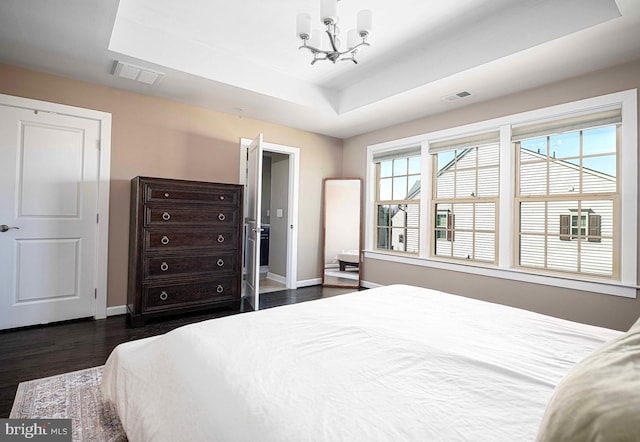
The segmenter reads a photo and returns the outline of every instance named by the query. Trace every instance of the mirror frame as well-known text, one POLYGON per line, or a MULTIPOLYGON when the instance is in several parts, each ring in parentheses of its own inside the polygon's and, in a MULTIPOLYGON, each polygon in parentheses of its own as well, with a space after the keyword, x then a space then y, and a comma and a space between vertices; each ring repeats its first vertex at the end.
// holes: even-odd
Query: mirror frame
POLYGON ((344 177, 346 178, 325 178, 323 181, 323 197, 322 220, 322 286, 327 287, 354 288, 359 289, 362 279, 362 236, 363 230, 362 226, 363 212, 362 208, 363 204, 363 180, 359 178, 344 177), (334 181, 354 181, 358 183, 359 193, 358 199, 359 205, 353 214, 359 217, 358 228, 358 278, 356 283, 352 285, 348 284, 335 284, 327 283, 325 277, 326 268, 327 228, 327 218, 329 214, 327 212, 327 184, 334 181))

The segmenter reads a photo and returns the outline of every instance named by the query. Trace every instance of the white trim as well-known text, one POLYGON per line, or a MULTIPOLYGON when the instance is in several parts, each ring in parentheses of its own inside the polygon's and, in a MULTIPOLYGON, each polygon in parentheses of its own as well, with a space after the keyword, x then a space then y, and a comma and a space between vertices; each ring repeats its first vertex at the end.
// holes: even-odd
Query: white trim
POLYGON ((620 219, 624 221, 621 227, 620 238, 621 260, 620 275, 622 283, 637 284, 637 262, 638 206, 638 141, 637 90, 627 92, 622 102, 622 151, 624 155, 621 165, 621 175, 619 183, 621 208, 620 219), (624 183, 634 183, 625 187, 624 183))
POLYGON ((322 278, 316 278, 312 279, 305 280, 299 281, 297 281, 297 288, 307 287, 312 286, 321 285, 322 283, 322 278))
POLYGON ((368 146, 367 151, 367 192, 365 257, 389 261, 476 274, 626 297, 636 298, 638 251, 637 243, 638 229, 637 213, 638 209, 638 158, 637 89, 633 89, 535 110, 368 146), (611 108, 620 105, 622 109, 622 146, 620 154, 621 229, 620 234, 621 265, 619 281, 580 279, 575 277, 536 272, 514 267, 515 215, 514 200, 515 160, 511 142, 511 130, 513 126, 611 108), (389 253, 374 250, 374 239, 375 169, 372 160, 374 153, 388 150, 402 149, 409 145, 423 142, 423 157, 425 146, 437 141, 480 133, 500 129, 500 151, 501 163, 510 166, 500 168, 500 209, 497 227, 498 237, 498 267, 490 267, 472 263, 458 264, 430 257, 430 230, 431 178, 432 168, 429 160, 422 158, 422 178, 424 190, 421 194, 421 214, 427 218, 421 219, 421 254, 415 257, 389 253), (422 233, 426 229, 426 235, 422 233))
POLYGON ((267 274, 266 278, 272 281, 283 284, 286 284, 286 280, 285 276, 284 276, 269 272, 267 272, 267 274))
POLYGON ((374 224, 368 221, 374 219, 375 213, 376 165, 373 161, 374 149, 368 148, 367 151, 367 160, 365 198, 365 212, 364 227, 365 233, 364 250, 374 250, 374 224))
POLYGON ((108 268, 109 211, 110 180, 111 138, 111 114, 105 114, 100 122, 101 137, 98 191, 98 207, 99 221, 97 225, 97 235, 98 239, 97 243, 96 270, 96 286, 97 290, 96 297, 95 319, 104 319, 107 315, 107 290, 108 268))
POLYGON ((431 155, 428 155, 429 145, 429 141, 423 141, 421 151, 421 177, 422 187, 420 195, 420 226, 426 225, 428 228, 420 228, 419 256, 422 258, 429 258, 432 245, 430 232, 431 228, 431 197, 433 188, 431 172, 433 169, 433 160, 431 155), (424 192, 425 197, 422 196, 424 192))
POLYGON ((108 247, 109 209, 110 179, 111 135, 112 116, 110 113, 56 103, 0 94, 0 104, 10 106, 28 109, 34 109, 64 115, 83 118, 97 121, 100 127, 99 174, 97 206, 99 219, 96 230, 96 255, 94 259, 94 279, 97 290, 96 294, 94 314, 94 319, 104 319, 107 314, 108 247))
POLYGON ((513 165, 515 165, 515 153, 511 141, 511 126, 507 125, 503 125, 500 129, 500 145, 499 147, 500 163, 512 165, 511 167, 499 167, 499 197, 498 218, 496 228, 496 238, 498 242, 497 250, 498 254, 498 267, 508 269, 513 268, 513 250, 512 243, 515 233, 514 220, 515 222, 514 210, 503 210, 503 208, 512 207, 515 196, 514 180, 515 174, 513 165), (500 240, 500 237, 505 238, 511 238, 511 241, 500 240))
POLYGON ((636 291, 640 286, 622 284, 614 282, 594 280, 590 281, 564 276, 535 274, 519 269, 504 269, 492 267, 488 267, 470 263, 461 264, 436 260, 396 255, 389 253, 365 251, 366 258, 438 269, 518 281, 571 289, 632 298, 636 298, 636 291))
POLYGON ((127 306, 125 305, 119 305, 121 306, 117 306, 107 307, 106 311, 106 315, 107 317, 114 316, 123 315, 127 313, 127 306))
POLYGON ((364 287, 369 289, 381 287, 384 285, 376 283, 375 283, 368 281, 361 281, 361 287, 364 287))
MULTIPOLYGON (((290 227, 287 234, 287 252, 286 279, 285 284, 287 289, 295 289, 297 276, 298 234, 298 221, 299 217, 298 210, 299 195, 300 157, 300 149, 297 147, 286 146, 267 142, 262 142, 263 152, 274 152, 289 155, 289 178, 288 201, 288 223, 290 227)), ((252 140, 241 137, 240 144, 240 167, 239 180, 240 184, 246 185, 246 151, 252 140)))

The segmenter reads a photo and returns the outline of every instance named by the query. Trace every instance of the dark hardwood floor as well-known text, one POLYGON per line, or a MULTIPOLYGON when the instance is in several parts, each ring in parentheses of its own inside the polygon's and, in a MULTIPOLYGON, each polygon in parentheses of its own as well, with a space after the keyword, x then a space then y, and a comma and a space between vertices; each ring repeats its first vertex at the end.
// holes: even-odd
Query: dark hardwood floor
MULTIPOLYGON (((127 327, 126 315, 115 316, 102 320, 87 319, 6 331, 0 331, 0 418, 9 417, 17 386, 21 382, 51 376, 67 372, 103 365, 114 347, 124 342, 164 333, 183 325, 209 319, 242 313, 250 309, 242 302, 239 309, 219 309, 197 314, 186 315, 149 322, 144 327, 136 328, 127 327)), ((319 286, 261 294, 261 309, 274 307, 328 297, 353 291, 353 289, 324 288, 319 286)))

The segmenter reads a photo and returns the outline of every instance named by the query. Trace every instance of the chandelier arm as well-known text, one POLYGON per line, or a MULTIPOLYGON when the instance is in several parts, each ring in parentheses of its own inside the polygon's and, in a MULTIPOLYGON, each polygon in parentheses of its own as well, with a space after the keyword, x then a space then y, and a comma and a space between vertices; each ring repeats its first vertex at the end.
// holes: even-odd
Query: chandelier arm
POLYGON ((303 49, 303 48, 307 49, 311 52, 315 54, 318 53, 322 53, 326 54, 328 52, 306 44, 304 44, 302 45, 298 47, 300 48, 297 49, 303 49))
POLYGON ((362 42, 344 52, 342 53, 347 53, 352 52, 357 49, 363 46, 370 46, 370 44, 366 42, 362 42))
POLYGON ((333 52, 340 52, 337 47, 336 44, 335 40, 335 36, 330 32, 329 27, 328 25, 325 32, 326 32, 329 38, 331 46, 332 46, 333 50, 333 52))
MULTIPOLYGON (((336 51, 334 52, 340 56, 351 53, 359 48, 363 46, 370 46, 370 44, 366 42, 362 42, 357 45, 344 51, 336 51)), ((326 51, 320 50, 319 52, 328 53, 333 52, 335 51, 326 51)), ((346 59, 349 60, 351 59, 346 59)))
POLYGON ((356 57, 352 57, 350 58, 341 58, 340 61, 351 61, 355 64, 358 64, 358 61, 354 58, 356 57))
POLYGON ((325 56, 323 57, 317 57, 317 53, 314 53, 314 57, 311 62, 311 65, 313 65, 318 61, 322 61, 330 59, 327 56, 326 52, 323 51, 323 52, 325 56))
POLYGON ((363 46, 370 46, 370 44, 366 42, 362 42, 355 46, 344 51, 330 51, 322 50, 312 46, 304 44, 297 49, 307 49, 316 56, 320 54, 325 56, 321 58, 314 58, 312 64, 319 60, 325 60, 330 59, 329 55, 334 53, 334 59, 342 61, 352 61, 356 64, 358 64, 357 60, 353 57, 349 58, 340 58, 346 54, 353 53, 359 48, 363 46))

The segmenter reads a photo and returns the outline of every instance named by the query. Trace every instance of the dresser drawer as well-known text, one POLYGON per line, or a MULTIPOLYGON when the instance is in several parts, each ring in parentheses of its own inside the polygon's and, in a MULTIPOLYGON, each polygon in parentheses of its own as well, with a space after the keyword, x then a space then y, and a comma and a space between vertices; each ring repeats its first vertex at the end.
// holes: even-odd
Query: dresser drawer
POLYGON ((172 206, 172 207, 153 205, 147 205, 145 208, 145 217, 144 222, 145 226, 187 226, 191 225, 212 226, 236 226, 238 222, 238 210, 233 207, 222 206, 208 207, 198 207, 172 206))
POLYGON ((144 259, 144 271, 143 280, 182 277, 201 277, 207 275, 213 277, 217 275, 232 274, 239 270, 237 264, 236 254, 231 252, 222 252, 218 254, 196 255, 191 255, 155 256, 151 257, 147 256, 144 259))
POLYGON ((207 304, 220 301, 237 299, 240 295, 236 293, 236 286, 233 278, 220 279, 202 282, 195 282, 180 284, 161 284, 157 283, 151 284, 145 284, 143 287, 143 310, 148 311, 154 311, 168 309, 174 309, 180 307, 186 307, 199 304, 207 304))
POLYGON ((187 248, 228 249, 236 249, 238 245, 238 232, 232 228, 204 229, 180 230, 169 228, 149 228, 144 230, 144 251, 176 251, 187 248))
POLYGON ((198 186, 198 184, 187 184, 155 182, 145 182, 144 193, 145 202, 197 203, 209 204, 207 203, 227 204, 231 206, 237 206, 240 194, 238 190, 238 186, 229 186, 219 185, 215 186, 209 185, 198 186))

